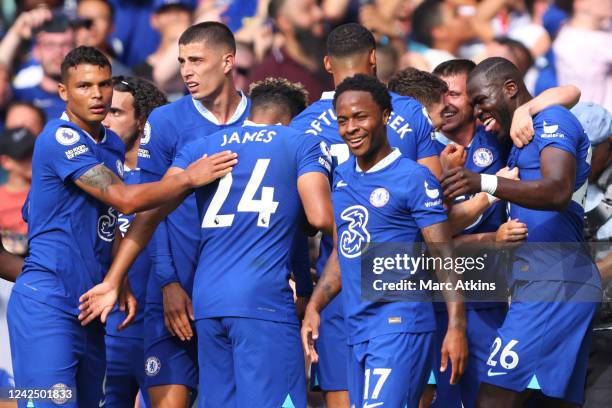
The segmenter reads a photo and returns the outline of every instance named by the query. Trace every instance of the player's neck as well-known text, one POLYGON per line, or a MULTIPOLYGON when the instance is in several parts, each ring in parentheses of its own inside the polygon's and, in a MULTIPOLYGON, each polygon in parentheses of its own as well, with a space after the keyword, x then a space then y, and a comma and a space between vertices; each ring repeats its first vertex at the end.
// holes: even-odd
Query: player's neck
POLYGON ((13 172, 8 174, 7 181, 5 184, 6 189, 10 192, 14 192, 14 193, 26 191, 29 189, 31 184, 29 180, 13 172))
POLYGON ((91 123, 83 121, 79 117, 75 115, 68 109, 66 109, 66 113, 70 121, 89 134, 92 138, 98 142, 101 141, 104 135, 103 128, 101 122, 95 122, 91 123))
POLYGON ((347 60, 342 67, 335 67, 333 72, 334 86, 336 87, 347 78, 354 76, 358 74, 371 75, 375 75, 372 68, 369 66, 360 62, 355 61, 354 64, 347 60))
POLYGON ((456 143, 462 146, 467 147, 471 142, 474 136, 476 127, 476 121, 470 121, 464 125, 452 131, 448 132, 442 132, 447 138, 456 143))
POLYGON ((368 171, 372 168, 378 163, 392 153, 393 150, 387 140, 378 150, 356 158, 358 164, 360 169, 364 172, 368 171))
POLYGON ((125 166, 132 170, 137 167, 137 155, 140 143, 140 138, 138 137, 133 143, 126 145, 125 162, 125 166))
POLYGON ((200 100, 203 106, 214 115, 221 124, 227 123, 236 110, 241 100, 241 95, 236 91, 232 81, 228 81, 218 93, 207 98, 200 100))

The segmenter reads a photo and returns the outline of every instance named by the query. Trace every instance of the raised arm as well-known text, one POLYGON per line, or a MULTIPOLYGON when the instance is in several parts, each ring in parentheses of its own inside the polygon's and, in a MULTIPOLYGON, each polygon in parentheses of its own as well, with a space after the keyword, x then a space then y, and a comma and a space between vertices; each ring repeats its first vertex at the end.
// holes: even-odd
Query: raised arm
POLYGON ((235 153, 221 152, 209 157, 205 157, 195 162, 185 171, 166 177, 158 182, 133 185, 125 185, 115 174, 102 164, 93 167, 83 174, 75 183, 80 188, 97 199, 125 214, 144 211, 160 206, 169 201, 174 200, 189 190, 209 183, 228 173, 237 162, 235 153))

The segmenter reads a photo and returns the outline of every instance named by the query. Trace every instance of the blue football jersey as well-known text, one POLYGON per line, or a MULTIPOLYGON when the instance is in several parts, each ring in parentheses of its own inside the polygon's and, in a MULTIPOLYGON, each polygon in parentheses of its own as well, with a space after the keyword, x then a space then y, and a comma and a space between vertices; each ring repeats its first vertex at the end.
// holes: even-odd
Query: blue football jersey
MULTIPOLYGON (((390 92, 393 110, 387 125, 387 133, 391 146, 399 148, 402 154, 415 161, 428 157, 438 155, 437 147, 433 139, 434 131, 425 109, 419 102, 412 98, 403 96, 390 92)), ((321 137, 329 145, 331 155, 341 164, 349 158, 349 150, 338 132, 337 118, 333 105, 334 91, 323 93, 320 100, 312 104, 293 120, 290 126, 303 132, 321 137)))
POLYGON ((246 122, 242 128, 219 132, 186 146, 178 155, 173 166, 184 168, 204 155, 229 150, 238 153, 238 163, 230 173, 219 181, 195 190, 201 235, 199 260, 195 278, 193 304, 196 319, 231 316, 297 323, 292 293, 288 283, 296 228, 303 220, 303 211, 297 188, 297 177, 310 172, 320 172, 328 176, 331 166, 331 159, 326 148, 321 140, 282 126, 259 126, 246 122))
MULTIPOLYGON (((224 128, 241 125, 248 115, 250 108, 250 101, 244 94, 234 114, 226 124, 220 124, 214 116, 198 101, 188 95, 175 102, 155 109, 149 116, 138 153, 138 165, 141 170, 141 177, 143 182, 155 181, 161 179, 172 163, 175 156, 187 143, 207 136, 224 128)), ((200 234, 199 223, 196 216, 195 196, 191 195, 171 214, 159 226, 150 245, 154 274, 151 278, 147 294, 147 302, 161 303, 162 299, 160 287, 172 282, 180 282, 183 288, 191 295, 194 273, 197 263, 198 243, 200 234)))
POLYGON ((106 128, 105 135, 99 143, 76 125, 66 120, 56 119, 48 123, 36 141, 32 163, 32 184, 28 199, 29 246, 30 252, 15 286, 15 291, 73 314, 78 314, 78 298, 96 284, 100 283, 110 265, 112 248, 117 220, 117 213, 115 209, 93 198, 75 185, 74 181, 94 166, 103 164, 121 177, 123 172, 124 146, 119 137, 106 128))
POLYGON ((391 154, 365 173, 357 169, 355 157, 337 167, 334 174, 333 201, 338 240, 338 252, 342 277, 342 296, 350 344, 355 344, 383 334, 406 332, 425 332, 435 330, 435 319, 429 293, 423 292, 421 301, 384 303, 362 300, 361 269, 361 250, 363 245, 369 243, 407 243, 423 241, 420 229, 448 220, 442 202, 442 193, 438 182, 428 169, 403 156, 397 148, 391 154))
MULTIPOLYGON (((106 329, 107 334, 114 336, 137 338, 143 338, 144 329, 143 325, 144 321, 143 313, 146 300, 146 294, 147 284, 151 267, 150 255, 147 247, 141 252, 128 272, 128 278, 132 292, 138 303, 138 312, 132 324, 121 331, 117 331, 117 327, 125 318, 126 314, 122 312, 116 307, 107 319, 106 329)), ((136 215, 126 215, 119 212, 118 217, 117 226, 123 238, 135 216, 136 215)), ((133 170, 124 166, 124 183, 128 185, 140 183, 140 169, 133 170)))
MULTIPOLYGON (((494 134, 487 132, 483 126, 477 125, 472 141, 467 148, 467 157, 464 167, 479 174, 495 174, 506 165, 507 157, 507 152, 494 134)), ((499 201, 489 208, 470 225, 464 229, 463 234, 472 234, 494 232, 507 220, 505 202, 499 201)), ((486 251, 486 266, 483 272, 489 274, 487 280, 492 282, 497 280, 494 274, 503 273, 501 260, 499 254, 495 251, 486 251)), ((466 309, 476 308, 505 307, 503 303, 481 302, 466 302, 466 309)), ((440 152, 445 148, 447 144, 452 142, 440 133, 436 133, 436 142, 440 152)), ((473 195, 461 196, 454 200, 455 204, 471 199, 473 195)), ((446 310, 445 303, 434 303, 435 310, 446 310)))
MULTIPOLYGON (((576 160, 576 177, 573 197, 568 206, 563 211, 550 211, 529 209, 513 203, 509 203, 509 216, 527 224, 529 234, 526 243, 576 243, 584 241, 583 230, 584 203, 587 185, 587 177, 590 172, 591 150, 588 138, 577 118, 566 109, 559 106, 554 106, 544 110, 533 118, 535 136, 531 143, 521 148, 512 147, 508 161, 510 167, 518 166, 520 180, 527 181, 541 179, 540 156, 543 149, 550 147, 560 149, 574 156, 576 160)), ((577 251, 579 245, 554 247, 549 245, 536 246, 532 244, 523 246, 515 255, 517 260, 513 263, 513 278, 525 280, 553 280, 583 282, 590 281, 597 283, 598 279, 595 275, 597 270, 582 251, 577 251)))

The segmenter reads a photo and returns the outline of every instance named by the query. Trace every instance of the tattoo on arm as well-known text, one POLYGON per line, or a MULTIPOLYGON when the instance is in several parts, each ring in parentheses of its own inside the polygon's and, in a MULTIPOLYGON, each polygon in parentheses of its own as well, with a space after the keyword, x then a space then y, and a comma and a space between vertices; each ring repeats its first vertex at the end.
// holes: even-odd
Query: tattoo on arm
POLYGON ((107 168, 103 164, 99 164, 92 168, 82 175, 79 179, 82 183, 89 186, 101 190, 104 194, 109 186, 115 183, 115 178, 113 173, 107 168))

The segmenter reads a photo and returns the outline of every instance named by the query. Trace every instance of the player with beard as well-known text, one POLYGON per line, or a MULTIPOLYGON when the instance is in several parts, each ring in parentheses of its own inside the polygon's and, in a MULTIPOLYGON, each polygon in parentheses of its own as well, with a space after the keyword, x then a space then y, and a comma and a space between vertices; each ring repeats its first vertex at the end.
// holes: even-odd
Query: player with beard
MULTIPOLYGON (((110 264, 118 211, 128 214, 157 207, 167 200, 178 197, 196 186, 206 184, 230 171, 235 162, 234 155, 226 154, 203 159, 186 173, 154 183, 127 186, 119 179, 123 169, 124 147, 118 135, 100 125, 111 105, 112 87, 110 63, 103 54, 91 47, 78 47, 67 55, 61 66, 62 78, 59 88, 60 95, 66 102, 66 111, 62 118, 50 121, 36 141, 33 157, 32 180, 28 204, 28 214, 30 251, 13 289, 8 307, 8 322, 16 387, 47 389, 59 384, 71 391, 60 395, 68 407, 91 407, 105 404, 103 385, 105 365, 104 327, 99 323, 83 328, 79 323, 79 295, 91 289, 95 293, 104 292, 116 302, 123 286, 125 296, 121 303, 128 306, 128 315, 119 328, 125 327, 135 316, 135 302, 123 280, 113 280, 106 272, 110 264)), ((56 406, 51 400, 36 400, 35 405, 41 407, 56 406)), ((19 407, 33 406, 32 400, 20 399, 19 407)), ((107 312, 101 320, 106 322, 107 312)))
MULTIPOLYGON (((444 62, 436 67, 432 72, 448 84, 448 91, 444 98, 444 107, 442 111, 443 124, 440 131, 436 136, 441 150, 449 146, 449 151, 460 146, 467 151, 465 167, 477 173, 494 175, 505 166, 509 147, 501 144, 494 133, 488 132, 484 126, 477 123, 466 89, 468 75, 477 65, 470 60, 457 59, 444 62)), ((496 330, 502 325, 505 315, 506 303, 482 302, 466 302, 467 332, 470 352, 469 361, 466 371, 458 386, 449 385, 445 373, 435 372, 438 378, 436 398, 433 407, 474 407, 480 383, 480 377, 486 370, 486 361, 489 355, 489 348, 496 335, 496 330)), ((457 242, 483 242, 487 240, 507 242, 515 242, 525 239, 527 232, 526 225, 517 220, 507 220, 505 203, 497 202, 471 225, 464 229, 460 235, 456 237, 457 242)), ((544 108, 559 103, 574 104, 579 97, 576 87, 569 86, 550 90, 528 102, 519 108, 519 112, 528 112, 534 115, 544 108)), ((436 318, 438 322, 438 340, 443 339, 446 313, 443 305, 436 304, 436 318)), ((499 271, 499 258, 491 251, 487 256, 487 271, 499 271)), ((471 197, 467 196, 452 202, 457 203, 471 197)), ((519 114, 512 121, 522 121, 519 114)), ((437 352, 437 359, 441 358, 437 352)))
MULTIPOLYGON (((117 306, 109 316, 107 321, 105 342, 106 346, 106 378, 105 389, 106 401, 109 406, 129 408, 133 406, 140 388, 147 406, 151 406, 146 390, 144 364, 144 315, 147 286, 151 264, 149 253, 145 250, 138 258, 129 272, 128 277, 132 291, 138 303, 138 311, 132 324, 121 331, 117 330, 118 325, 126 318, 124 314, 117 306)), ((109 112, 102 124, 116 133, 124 143, 126 152, 123 167, 123 179, 126 184, 140 184, 140 171, 137 167, 137 155, 147 118, 152 110, 167 103, 165 95, 149 82, 139 78, 118 76, 113 78, 113 95, 109 112)), ((119 213, 117 223, 121 237, 125 235, 134 216, 119 213)))
MULTIPOLYGON (((601 285, 598 271, 589 256, 579 248, 583 238, 584 199, 590 166, 590 145, 581 125, 570 112, 558 105, 543 110, 533 118, 535 134, 533 141, 522 148, 512 147, 507 166, 519 168, 521 180, 510 180, 459 168, 449 170, 443 182, 445 193, 451 199, 481 191, 485 191, 509 202, 509 216, 524 223, 528 230, 527 243, 515 251, 509 278, 512 300, 507 315, 492 344, 487 362, 488 370, 481 377, 481 384, 476 407, 512 407, 520 405, 535 390, 539 390, 546 396, 557 400, 552 403, 557 406, 579 406, 583 402, 591 323, 601 296, 601 285), (566 242, 566 246, 537 245, 537 243, 566 242)), ((504 143, 510 144, 509 133, 513 116, 518 108, 532 99, 526 88, 516 67, 504 58, 487 58, 468 75, 467 92, 477 118, 504 143)))
MULTIPOLYGON (((362 266, 373 250, 363 248, 370 243, 409 243, 413 242, 446 243, 452 239, 437 180, 427 168, 403 156, 399 148, 392 148, 387 138, 387 123, 390 119, 392 99, 385 86, 372 76, 359 74, 345 79, 337 88, 333 101, 337 114, 339 131, 352 153, 348 160, 336 168, 334 177, 333 198, 337 245, 308 305, 302 328, 302 339, 306 353, 316 362, 319 357, 313 346, 319 335, 320 313, 341 290, 349 345, 348 365, 348 388, 351 406, 375 407, 381 405, 397 408, 417 406, 431 370, 435 324, 433 308, 427 291, 416 291, 412 301, 387 302, 364 299, 362 266)), ((467 358, 463 303, 447 297, 449 314, 448 331, 442 347, 442 371, 447 368, 447 358, 453 359, 452 384, 460 378, 467 358)), ((436 256, 449 256, 448 245, 429 246, 436 256)), ((427 278, 423 270, 409 272, 416 281, 427 278)), ((393 281, 401 277, 394 275, 393 281)))

